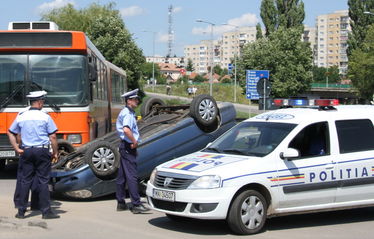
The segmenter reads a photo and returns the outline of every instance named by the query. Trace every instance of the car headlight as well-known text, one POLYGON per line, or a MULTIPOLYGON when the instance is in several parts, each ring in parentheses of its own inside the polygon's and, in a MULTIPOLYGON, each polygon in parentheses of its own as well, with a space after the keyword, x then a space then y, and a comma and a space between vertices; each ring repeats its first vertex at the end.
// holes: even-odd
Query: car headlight
POLYGON ((151 174, 150 177, 149 182, 154 185, 155 178, 157 173, 157 171, 158 170, 154 169, 151 174))
POLYGON ((81 144, 82 142, 82 136, 79 134, 68 134, 67 137, 67 141, 73 144, 81 144))
POLYGON ((202 176, 197 179, 194 181, 192 183, 188 188, 189 189, 209 189, 216 188, 220 187, 221 179, 219 176, 215 175, 209 175, 207 176, 202 176))

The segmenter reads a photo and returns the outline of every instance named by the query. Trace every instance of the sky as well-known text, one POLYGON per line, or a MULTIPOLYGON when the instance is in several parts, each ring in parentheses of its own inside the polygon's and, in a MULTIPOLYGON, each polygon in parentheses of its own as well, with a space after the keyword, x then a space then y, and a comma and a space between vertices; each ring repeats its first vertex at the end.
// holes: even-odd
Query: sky
MULTIPOLYGON (((183 49, 184 45, 198 44, 201 40, 210 39, 210 24, 195 21, 198 19, 215 24, 214 29, 214 38, 218 38, 224 31, 234 31, 235 27, 221 24, 228 24, 238 26, 255 26, 259 21, 262 25, 260 14, 260 10, 261 0, 98 0, 94 1, 84 0, 11 0, 9 1, 4 1, 1 7, 0 22, 0 30, 4 30, 8 28, 8 23, 12 21, 37 21, 41 19, 41 14, 55 8, 62 7, 69 3, 73 4, 76 9, 82 9, 87 7, 93 3, 97 3, 101 5, 107 4, 110 2, 115 3, 115 8, 120 11, 121 15, 126 27, 133 36, 134 40, 143 51, 144 55, 149 56, 153 55, 160 56, 165 56, 168 52, 168 34, 169 28, 168 19, 168 10, 169 6, 173 6, 172 18, 172 29, 174 36, 172 51, 172 55, 183 56, 183 49)), ((328 14, 338 10, 348 10, 347 0, 303 0, 306 14, 304 24, 311 26, 315 26, 315 20, 318 15, 328 14)))

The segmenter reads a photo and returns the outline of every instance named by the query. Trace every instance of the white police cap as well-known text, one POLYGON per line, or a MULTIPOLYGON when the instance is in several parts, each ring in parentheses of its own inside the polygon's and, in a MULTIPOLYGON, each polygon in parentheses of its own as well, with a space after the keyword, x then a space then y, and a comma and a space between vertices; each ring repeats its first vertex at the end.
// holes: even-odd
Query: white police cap
POLYGON ((136 89, 135 89, 131 91, 127 92, 120 96, 126 99, 135 98, 139 97, 138 96, 137 94, 139 90, 138 88, 136 89))
POLYGON ((27 98, 31 100, 35 100, 44 99, 47 94, 47 92, 43 90, 41 91, 35 91, 31 92, 27 95, 26 96, 27 98))

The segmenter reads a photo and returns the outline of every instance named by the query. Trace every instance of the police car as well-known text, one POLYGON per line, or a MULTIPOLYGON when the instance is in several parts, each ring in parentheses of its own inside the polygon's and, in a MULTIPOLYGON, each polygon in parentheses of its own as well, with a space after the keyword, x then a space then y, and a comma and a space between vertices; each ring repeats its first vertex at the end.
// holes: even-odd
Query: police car
MULTIPOLYGON (((153 172, 148 183, 146 192, 149 203, 153 209, 165 213, 170 219, 177 220, 185 217, 201 219, 225 219, 234 233, 241 234, 253 234, 259 232, 263 227, 267 218, 281 215, 360 207, 374 205, 374 105, 337 106, 338 102, 334 100, 299 101, 287 102, 308 107, 296 108, 285 108, 263 113, 240 123, 202 150, 159 165, 153 172)), ((284 100, 274 102, 279 105, 287 105, 284 100)))

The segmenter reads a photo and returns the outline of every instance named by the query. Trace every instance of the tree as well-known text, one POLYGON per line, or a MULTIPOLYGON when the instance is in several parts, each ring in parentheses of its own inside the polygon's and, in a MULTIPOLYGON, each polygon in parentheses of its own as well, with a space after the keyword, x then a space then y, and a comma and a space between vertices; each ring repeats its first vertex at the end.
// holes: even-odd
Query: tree
POLYGON ((193 72, 194 70, 193 63, 191 59, 189 57, 188 60, 186 70, 190 72, 193 72))
POLYGON ((347 53, 349 58, 354 49, 361 48, 363 42, 366 36, 367 32, 367 27, 372 24, 374 24, 374 16, 367 14, 363 13, 367 11, 371 12, 374 11, 374 0, 364 0, 366 1, 358 0, 348 0, 350 24, 352 31, 349 35, 348 42, 348 46, 347 53))
POLYGON ((270 34, 276 31, 280 28, 292 28, 297 27, 301 32, 303 29, 303 22, 305 17, 304 4, 301 0, 263 0, 261 4, 260 15, 265 26, 265 31, 266 29, 265 35, 269 38, 270 34))
MULTIPOLYGON (((238 65, 240 78, 245 79, 245 70, 255 69, 268 70, 270 71, 270 79, 272 83, 272 96, 277 97, 287 97, 296 95, 308 89, 312 80, 312 51, 308 43, 302 42, 300 36, 300 31, 295 28, 280 28, 279 30, 271 34, 268 38, 264 38, 245 46, 244 50, 238 65)), ((241 82, 244 91, 245 88, 245 82, 241 82)))
POLYGON ((352 82, 352 84, 358 91, 360 97, 366 100, 370 100, 373 98, 374 90, 374 25, 372 25, 368 28, 366 36, 362 44, 361 48, 353 49, 349 62, 348 75, 352 82))
MULTIPOLYGON (((145 79, 151 79, 153 74, 153 63, 151 62, 145 62, 141 67, 145 79)), ((154 64, 154 74, 156 79, 159 79, 161 75, 160 70, 160 68, 158 64, 154 64)))
POLYGON ((333 66, 329 68, 315 66, 314 65, 312 69, 313 73, 313 82, 318 83, 327 83, 325 82, 332 83, 339 83, 341 80, 339 73, 339 69, 338 66, 333 66))
POLYGON ((259 22, 256 26, 256 39, 260 39, 264 37, 263 36, 261 25, 259 22))
POLYGON ((74 9, 73 5, 69 4, 67 6, 47 12, 42 15, 42 20, 54 21, 59 25, 60 29, 82 31, 86 33, 91 40, 102 53, 107 60, 124 69, 127 73, 128 87, 132 89, 139 87, 139 80, 142 76, 141 66, 145 63, 145 59, 140 48, 137 47, 130 34, 126 28, 118 10, 114 9, 115 4, 111 3, 103 6, 93 3, 88 8, 80 10, 74 9))

